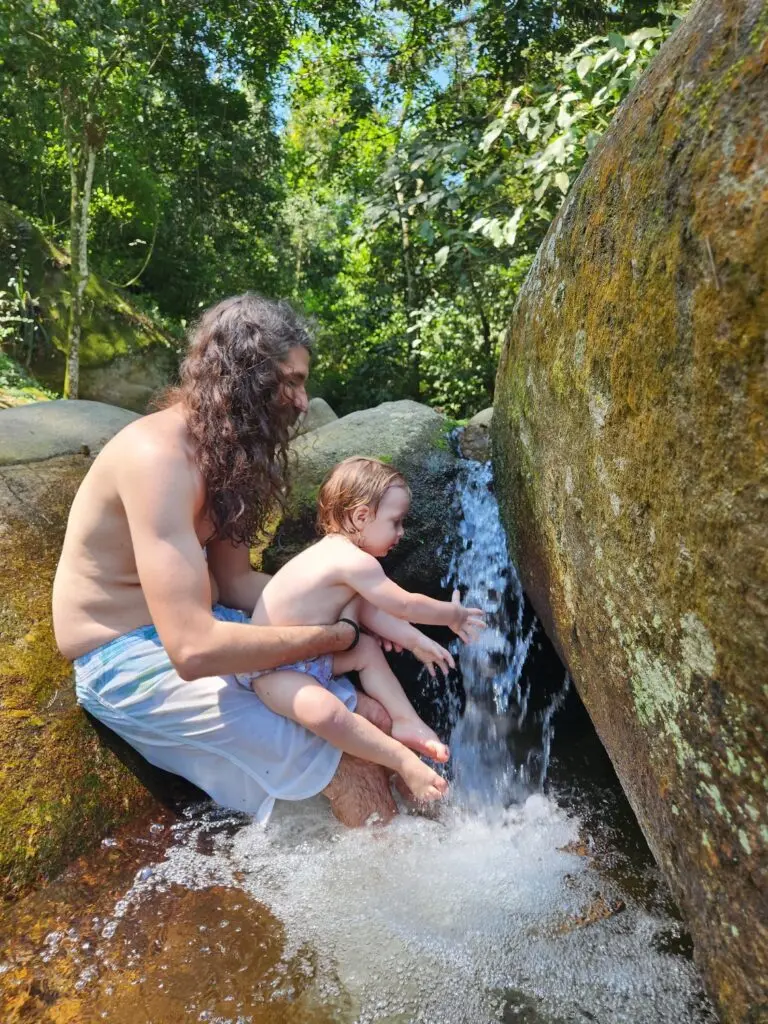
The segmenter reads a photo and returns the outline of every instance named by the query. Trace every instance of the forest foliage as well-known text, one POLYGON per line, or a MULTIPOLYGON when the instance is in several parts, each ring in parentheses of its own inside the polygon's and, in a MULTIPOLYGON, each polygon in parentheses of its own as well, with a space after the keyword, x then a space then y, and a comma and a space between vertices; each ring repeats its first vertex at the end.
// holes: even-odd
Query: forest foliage
MULTIPOLYGON (((490 404, 499 345, 520 285, 550 222, 619 104, 683 15, 683 8, 635 0, 588 3, 559 0, 364 0, 277 0, 236 5, 232 0, 163 0, 0 0, 0 197, 69 256, 70 332, 77 329, 89 273, 118 285, 182 343, 185 328, 203 308, 224 295, 248 289, 289 297, 316 319, 318 336, 312 386, 340 413, 395 398, 414 397, 462 417, 490 404)), ((0 264, 9 280, 0 282, 0 342, 10 355, 24 349, 37 304, 26 289, 24 248, 0 264)))

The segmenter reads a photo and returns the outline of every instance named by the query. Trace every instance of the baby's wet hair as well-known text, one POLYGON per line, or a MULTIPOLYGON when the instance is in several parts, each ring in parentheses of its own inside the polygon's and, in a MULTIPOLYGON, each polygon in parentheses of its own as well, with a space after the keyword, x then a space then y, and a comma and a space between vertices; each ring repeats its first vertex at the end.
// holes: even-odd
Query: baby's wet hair
POLYGON ((375 515, 386 492, 393 487, 400 487, 406 490, 410 498, 411 491, 403 475, 393 466, 378 459, 359 456, 353 456, 337 464, 326 476, 319 490, 317 509, 317 529, 320 534, 344 533, 350 529, 352 512, 362 505, 368 506, 375 515))

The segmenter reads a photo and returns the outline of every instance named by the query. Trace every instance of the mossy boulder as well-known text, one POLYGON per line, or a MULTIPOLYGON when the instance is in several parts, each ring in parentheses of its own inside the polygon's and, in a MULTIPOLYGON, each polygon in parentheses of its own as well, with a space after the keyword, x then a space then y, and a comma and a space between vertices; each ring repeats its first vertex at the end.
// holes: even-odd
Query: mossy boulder
MULTIPOLYGON (((80 357, 81 367, 80 398, 104 400, 141 412, 145 411, 150 394, 169 380, 175 371, 177 359, 172 338, 132 303, 127 294, 91 273, 85 295, 85 308, 80 357)), ((63 385, 70 299, 67 255, 51 243, 38 229, 5 203, 0 202, 0 272, 3 282, 16 275, 19 263, 27 271, 26 289, 37 302, 35 317, 39 325, 32 355, 31 371, 49 388, 61 393, 63 385)))
POLYGON ((765 727, 768 722, 768 433, 768 17, 764 3, 705 0, 691 12, 622 107, 584 169, 542 244, 517 303, 499 369, 492 431, 498 488, 506 522, 528 594, 569 668, 652 848, 671 883, 693 936, 697 959, 725 1021, 763 1021, 768 1013, 768 776, 765 727))
POLYGON ((317 492, 324 476, 335 464, 352 455, 365 455, 392 462, 404 475, 414 493, 404 539, 383 563, 389 575, 407 589, 434 592, 440 589, 440 580, 448 565, 441 552, 446 530, 446 510, 449 506, 449 489, 455 473, 456 461, 447 440, 448 420, 428 407, 409 400, 383 403, 371 409, 354 412, 297 438, 292 447, 295 463, 293 490, 285 514, 269 547, 262 554, 262 564, 266 572, 274 572, 291 557, 316 539, 315 522, 317 492))
MULTIPOLYGON (((31 463, 0 466, 0 734, 0 890, 4 896, 13 895, 43 877, 50 877, 118 822, 134 814, 150 802, 146 789, 99 743, 83 712, 75 704, 71 665, 59 655, 54 642, 50 612, 52 584, 71 501, 92 460, 86 455, 69 455, 31 463)), ((5 456, 16 449, 10 432, 4 432, 4 419, 30 409, 0 411, 0 446, 5 456)))

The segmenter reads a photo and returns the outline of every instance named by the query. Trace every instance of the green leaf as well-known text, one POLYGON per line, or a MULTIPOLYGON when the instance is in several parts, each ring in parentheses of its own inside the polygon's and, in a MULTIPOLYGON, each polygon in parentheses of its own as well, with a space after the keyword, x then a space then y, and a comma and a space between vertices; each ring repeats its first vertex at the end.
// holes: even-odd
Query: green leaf
POLYGON ((641 27, 626 37, 626 41, 633 49, 638 47, 643 42, 648 39, 652 39, 660 37, 662 33, 661 29, 657 27, 641 27))
POLYGON ((503 131, 506 123, 500 119, 496 119, 489 127, 484 134, 479 148, 484 152, 488 152, 491 146, 503 131))
POLYGON ((534 198, 536 202, 540 201, 549 186, 551 182, 551 175, 546 175, 534 191, 534 198))
POLYGON ((583 57, 578 63, 576 70, 578 76, 582 81, 590 71, 594 62, 594 58, 588 55, 583 57))
POLYGON ((626 45, 624 37, 620 34, 612 32, 608 32, 608 40, 611 46, 615 48, 617 51, 622 52, 626 49, 626 45))

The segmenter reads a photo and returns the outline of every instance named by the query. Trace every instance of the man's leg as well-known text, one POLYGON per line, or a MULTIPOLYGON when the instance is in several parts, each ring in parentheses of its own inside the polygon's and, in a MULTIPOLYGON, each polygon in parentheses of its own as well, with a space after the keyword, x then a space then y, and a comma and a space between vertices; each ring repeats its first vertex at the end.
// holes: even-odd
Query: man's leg
POLYGON ((378 765, 359 759, 347 754, 342 754, 336 774, 322 793, 329 799, 332 812, 341 823, 348 827, 360 827, 370 822, 387 823, 398 813, 392 794, 389 782, 390 772, 378 765))

